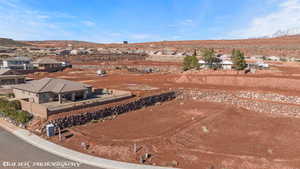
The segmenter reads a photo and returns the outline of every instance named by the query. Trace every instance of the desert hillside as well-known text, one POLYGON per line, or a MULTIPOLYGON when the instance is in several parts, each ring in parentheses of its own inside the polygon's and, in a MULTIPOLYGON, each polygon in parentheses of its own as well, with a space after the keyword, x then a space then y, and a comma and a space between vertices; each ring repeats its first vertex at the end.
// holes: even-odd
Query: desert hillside
POLYGON ((218 52, 223 53, 230 53, 232 49, 240 49, 246 53, 246 55, 273 55, 291 57, 300 57, 300 34, 295 36, 288 36, 273 38, 248 39, 228 40, 204 40, 170 41, 151 42, 141 43, 129 43, 128 45, 120 44, 102 44, 89 42, 77 41, 33 41, 21 42, 31 45, 39 47, 67 47, 70 43, 75 48, 79 47, 98 48, 96 47, 119 48, 125 48, 151 50, 155 51, 158 50, 172 50, 187 51, 191 51, 195 49, 208 48, 215 48, 218 52))
POLYGON ((0 46, 9 47, 16 47, 29 46, 29 44, 23 43, 18 41, 12 40, 14 39, 0 38, 0 46))
POLYGON ((81 41, 71 40, 48 40, 44 41, 21 41, 24 43, 38 47, 53 48, 57 47, 64 48, 68 47, 70 45, 75 48, 83 47, 94 48, 101 46, 102 46, 102 44, 90 42, 81 41))

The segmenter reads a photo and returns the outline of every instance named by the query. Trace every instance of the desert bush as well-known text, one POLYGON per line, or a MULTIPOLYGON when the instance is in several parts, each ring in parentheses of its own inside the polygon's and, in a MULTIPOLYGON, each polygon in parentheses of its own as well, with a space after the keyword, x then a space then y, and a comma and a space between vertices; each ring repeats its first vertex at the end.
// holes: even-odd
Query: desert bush
POLYGON ((197 57, 194 55, 192 56, 186 56, 184 59, 183 65, 183 69, 184 71, 196 68, 196 69, 199 68, 199 65, 197 57))
POLYGON ((204 60, 208 65, 210 69, 215 69, 215 70, 220 68, 220 64, 221 60, 220 59, 216 57, 216 53, 214 49, 203 49, 202 51, 202 55, 204 60))
POLYGON ((4 116, 8 117, 18 122, 23 124, 31 120, 32 116, 32 115, 27 112, 21 110, 21 105, 20 101, 14 100, 16 101, 11 101, 1 98, 0 101, 0 113, 4 116))
POLYGON ((238 70, 243 70, 247 67, 245 59, 244 53, 239 50, 234 50, 233 49, 232 54, 233 67, 238 70))

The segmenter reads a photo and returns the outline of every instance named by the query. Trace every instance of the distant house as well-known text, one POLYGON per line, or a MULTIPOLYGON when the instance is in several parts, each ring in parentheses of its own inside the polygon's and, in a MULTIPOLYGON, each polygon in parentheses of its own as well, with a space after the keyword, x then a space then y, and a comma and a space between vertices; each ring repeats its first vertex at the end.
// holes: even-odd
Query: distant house
POLYGON ((62 62, 60 62, 54 59, 48 58, 41 58, 37 59, 37 60, 33 62, 33 66, 38 69, 43 70, 58 68, 62 67, 62 62))
POLYGON ((65 68, 72 68, 72 64, 66 61, 62 61, 64 62, 61 62, 61 66, 65 68))
POLYGON ((89 97, 92 92, 92 86, 88 85, 82 83, 70 81, 69 80, 49 78, 43 78, 45 79, 31 81, 26 84, 17 85, 13 86, 13 91, 15 95, 16 99, 26 99, 30 102, 39 104, 51 102, 57 102, 62 103, 65 101, 73 101, 90 98, 89 97))
POLYGON ((280 57, 274 56, 270 56, 266 58, 269 60, 274 61, 280 61, 280 57))
POLYGON ((269 68, 269 64, 262 62, 257 62, 256 65, 260 68, 269 68))
POLYGON ((218 58, 222 60, 227 60, 231 59, 231 55, 225 54, 221 54, 217 55, 218 58))
POLYGON ((70 55, 71 50, 69 50, 65 49, 67 50, 62 50, 58 52, 58 55, 61 56, 66 56, 70 55))
POLYGON ((263 62, 263 61, 259 61, 255 63, 248 63, 247 66, 249 69, 268 69, 269 68, 269 64, 263 62))
POLYGON ((70 51, 70 55, 78 55, 79 54, 79 50, 75 49, 74 49, 70 51))
POLYGON ((228 60, 225 60, 221 62, 221 65, 223 69, 227 70, 231 70, 233 65, 233 62, 228 60))
MULTIPOLYGON (((213 63, 213 65, 219 68, 226 69, 224 70, 228 70, 232 69, 233 64, 232 61, 226 60, 224 60, 218 63, 213 63)), ((198 62, 201 68, 207 68, 209 66, 208 63, 203 60, 199 60, 198 62)))
POLYGON ((206 68, 207 67, 207 63, 203 60, 199 60, 198 63, 200 66, 200 68, 206 68))
POLYGON ((70 51, 70 55, 80 55, 90 54, 94 53, 90 50, 80 49, 74 49, 70 51))
POLYGON ((0 72, 0 85, 13 85, 23 83, 25 83, 25 77, 14 70, 6 69, 1 69, 0 72))
POLYGON ((251 56, 250 59, 253 60, 263 60, 264 56, 260 55, 253 55, 255 56, 251 56))
POLYGON ((9 58, 2 60, 2 63, 1 68, 4 69, 21 69, 25 70, 32 69, 33 67, 31 63, 32 60, 30 58, 24 57, 11 57, 13 58, 9 58))
POLYGON ((207 63, 203 60, 199 60, 198 63, 202 65, 206 64, 207 63))
POLYGON ((0 48, 0 53, 13 53, 18 49, 16 48, 2 47, 0 47, 0 48))

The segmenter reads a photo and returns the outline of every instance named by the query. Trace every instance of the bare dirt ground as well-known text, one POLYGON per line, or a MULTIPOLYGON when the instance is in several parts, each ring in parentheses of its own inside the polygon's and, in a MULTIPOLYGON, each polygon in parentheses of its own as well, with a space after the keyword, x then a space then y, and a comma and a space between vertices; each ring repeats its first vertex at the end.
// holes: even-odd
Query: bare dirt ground
MULTIPOLYGON (((140 156, 148 153, 152 155, 145 163, 151 165, 170 166, 191 169, 300 169, 300 137, 300 118, 278 117, 263 113, 254 112, 220 103, 207 102, 191 99, 182 100, 177 99, 165 103, 120 115, 116 119, 99 121, 68 129, 73 136, 61 142, 55 136, 51 141, 76 150, 96 156, 122 161, 138 163, 140 156), (82 142, 89 144, 87 151, 81 147, 82 142), (134 144, 136 144, 138 152, 134 152, 134 144)), ((64 71, 50 74, 46 73, 37 73, 29 76, 34 78, 51 77, 61 78, 83 82, 98 88, 108 88, 129 90, 140 96, 165 90, 192 89, 204 90, 208 89, 225 90, 229 92, 240 91, 253 91, 265 93, 278 93, 291 96, 300 96, 300 87, 297 88, 299 68, 283 64, 277 67, 280 72, 274 71, 274 73, 249 75, 241 74, 234 74, 222 72, 209 74, 210 73, 160 73, 146 74, 130 73, 126 71, 114 70, 109 71, 107 77, 97 77, 94 70, 69 69, 64 71), (227 82, 229 78, 240 78, 245 82, 251 78, 257 78, 263 81, 253 86, 244 85, 238 81, 231 83, 227 82), (284 83, 293 82, 292 86, 297 90, 279 87, 284 83), (275 83, 271 86, 263 85, 272 79, 283 83, 275 83), (208 83, 210 78, 216 76, 223 79, 212 79, 213 84, 208 83)))
POLYGON ((252 112, 227 106, 220 104, 195 101, 190 100, 184 101, 176 100, 162 105, 150 108, 146 110, 141 110, 122 115, 116 119, 95 123, 90 123, 84 126, 74 127, 69 130, 75 135, 61 143, 62 145, 97 156, 130 162, 138 163, 139 156, 145 153, 149 153, 153 156, 146 164, 166 166, 172 166, 174 161, 178 162, 178 167, 189 168, 193 169, 214 167, 219 168, 240 168, 242 165, 244 169, 261 168, 288 168, 299 167, 300 161, 299 150, 300 132, 298 127, 300 123, 300 119, 282 118, 275 118, 259 113, 252 112), (86 152, 80 146, 81 142, 89 143, 90 147, 86 152), (132 152, 135 143, 141 149, 136 153, 132 152))

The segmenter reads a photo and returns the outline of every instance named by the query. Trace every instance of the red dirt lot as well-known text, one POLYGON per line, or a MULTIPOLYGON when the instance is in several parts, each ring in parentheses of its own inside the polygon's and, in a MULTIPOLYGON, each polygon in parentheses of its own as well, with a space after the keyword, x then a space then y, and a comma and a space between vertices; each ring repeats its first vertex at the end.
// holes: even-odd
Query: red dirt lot
POLYGON ((300 130, 298 126, 300 125, 300 119, 282 118, 271 117, 261 113, 257 113, 218 104, 189 100, 183 101, 179 99, 157 106, 128 113, 120 116, 114 120, 105 120, 104 122, 92 123, 82 126, 74 127, 69 130, 75 135, 61 143, 64 146, 97 156, 124 161, 138 163, 138 156, 144 153, 149 153, 152 155, 151 160, 147 161, 147 164, 166 166, 172 166, 172 160, 178 162, 178 167, 190 169, 207 168, 213 166, 216 168, 228 168, 237 169, 243 166, 243 169, 264 168, 296 168, 300 166, 300 156, 298 152, 300 151, 300 130), (83 150, 80 146, 80 142, 88 143, 91 147, 87 150, 83 150), (133 153, 133 146, 135 142, 141 148, 137 153, 133 153))

